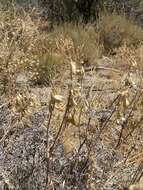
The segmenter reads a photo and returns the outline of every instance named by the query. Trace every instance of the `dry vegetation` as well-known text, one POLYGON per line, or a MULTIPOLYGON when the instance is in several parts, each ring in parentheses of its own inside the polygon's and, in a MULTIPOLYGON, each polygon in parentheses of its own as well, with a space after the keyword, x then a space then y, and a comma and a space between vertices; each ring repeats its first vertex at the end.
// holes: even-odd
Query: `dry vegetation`
MULTIPOLYGON (((33 125, 31 119, 34 113, 46 109, 46 113, 40 127, 45 131, 46 136, 44 141, 45 145, 44 148, 46 164, 46 176, 43 176, 43 186, 30 188, 28 189, 44 189, 44 185, 49 189, 72 189, 106 190, 119 189, 142 190, 143 164, 143 65, 143 30, 135 24, 127 20, 122 16, 102 14, 99 20, 96 24, 87 24, 86 26, 81 23, 75 25, 66 23, 61 26, 55 26, 53 31, 43 31, 42 21, 34 16, 38 13, 34 10, 29 13, 21 9, 20 11, 13 7, 6 10, 0 9, 0 90, 2 105, 0 105, 0 110, 4 104, 6 104, 12 116, 12 123, 5 129, 3 125, 0 129, 0 141, 2 148, 5 141, 8 145, 8 139, 15 138, 11 135, 22 129, 18 129, 19 125, 31 129, 33 125), (62 154, 57 151, 63 151, 63 160, 58 164, 59 154, 62 154), (61 170, 56 170, 61 163, 61 170)), ((0 163, 0 172, 8 190, 24 189, 19 183, 18 187, 14 186, 14 181, 2 168, 0 163)), ((4 146, 4 153, 9 150, 4 146)))

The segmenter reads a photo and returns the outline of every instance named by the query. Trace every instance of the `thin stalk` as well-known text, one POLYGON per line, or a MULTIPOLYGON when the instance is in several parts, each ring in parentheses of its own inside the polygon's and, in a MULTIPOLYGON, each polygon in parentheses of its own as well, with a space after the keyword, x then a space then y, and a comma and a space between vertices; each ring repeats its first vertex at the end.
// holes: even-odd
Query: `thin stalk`
POLYGON ((46 148, 47 152, 46 150, 47 153, 46 158, 47 162, 47 166, 46 179, 46 186, 45 190, 48 189, 49 181, 49 177, 50 163, 50 156, 49 141, 49 131, 52 118, 54 109, 55 107, 55 101, 52 106, 53 106, 53 107, 50 113, 48 122, 47 127, 47 131, 46 135, 47 137, 46 148))

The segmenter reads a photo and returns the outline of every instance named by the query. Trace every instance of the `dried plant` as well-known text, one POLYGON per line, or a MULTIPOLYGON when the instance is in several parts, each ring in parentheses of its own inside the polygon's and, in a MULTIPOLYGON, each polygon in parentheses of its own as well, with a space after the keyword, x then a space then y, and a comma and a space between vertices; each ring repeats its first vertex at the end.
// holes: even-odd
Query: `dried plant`
MULTIPOLYGON (((40 21, 32 21, 33 15, 24 11, 21 13, 15 8, 6 11, 0 10, 0 32, 1 36, 0 41, 0 90, 2 101, 5 102, 11 114, 12 120, 6 130, 2 129, 2 134, 0 134, 0 143, 7 147, 7 143, 12 143, 14 138, 12 135, 16 133, 17 140, 19 130, 31 129, 33 134, 35 129, 43 131, 34 138, 43 138, 37 141, 42 144, 42 155, 40 159, 46 171, 42 177, 44 189, 104 189, 133 189, 142 188, 139 182, 143 174, 143 154, 142 139, 143 133, 142 129, 143 123, 142 109, 143 101, 143 90, 142 37, 142 29, 128 22, 122 17, 114 15, 105 18, 105 16, 95 25, 87 24, 86 26, 81 24, 65 24, 62 26, 54 26, 53 31, 47 33, 40 31, 40 21), (112 33, 116 32, 117 28, 113 28, 116 24, 126 26, 123 31, 118 32, 116 38, 120 35, 119 41, 116 46, 113 42, 112 33), (32 120, 34 113, 42 113, 42 119, 32 120), (113 48, 114 54, 110 54, 109 48, 113 48), (110 25, 106 28, 105 26, 108 21, 110 25), (130 26, 130 30, 126 31, 128 26, 130 26), (136 30, 138 35, 133 35, 136 30), (100 42, 100 37, 105 40, 100 42), (112 37, 108 42, 107 37, 112 37), (112 22, 110 18, 115 18, 112 22), (37 124, 34 126, 33 122, 37 124)), ((33 176, 37 166, 32 165, 33 169, 29 175, 33 176)), ((14 183, 8 178, 8 184, 10 188, 14 183)), ((6 179, 5 174, 2 173, 4 179, 6 179)), ((4 107, 0 105, 0 111, 4 107)))

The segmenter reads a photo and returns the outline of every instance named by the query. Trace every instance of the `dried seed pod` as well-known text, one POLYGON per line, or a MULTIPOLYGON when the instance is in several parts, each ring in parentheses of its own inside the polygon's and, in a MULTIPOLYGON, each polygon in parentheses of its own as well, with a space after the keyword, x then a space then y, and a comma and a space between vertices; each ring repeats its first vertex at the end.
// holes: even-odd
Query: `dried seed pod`
POLYGON ((77 70, 76 67, 76 63, 74 61, 71 61, 70 65, 71 63, 71 68, 72 74, 76 74, 77 70))
POLYGON ((59 95, 52 95, 53 100, 57 103, 63 102, 63 96, 59 95))

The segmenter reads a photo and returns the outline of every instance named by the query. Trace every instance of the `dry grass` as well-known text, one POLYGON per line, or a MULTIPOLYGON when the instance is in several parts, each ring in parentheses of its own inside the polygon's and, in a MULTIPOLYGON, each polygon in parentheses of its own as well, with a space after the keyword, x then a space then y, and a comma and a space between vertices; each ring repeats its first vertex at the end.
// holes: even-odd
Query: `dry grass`
POLYGON ((142 129, 143 123, 142 111, 143 99, 143 65, 142 48, 141 43, 143 39, 143 30, 134 24, 129 22, 121 16, 113 15, 103 15, 96 27, 90 24, 85 26, 81 24, 77 25, 67 24, 57 27, 51 32, 44 33, 39 30, 39 25, 34 23, 30 14, 24 12, 21 15, 15 8, 6 11, 0 10, 0 70, 0 91, 6 101, 9 103, 11 111, 14 115, 16 122, 26 122, 30 127, 29 118, 33 111, 42 108, 42 104, 37 94, 36 98, 31 92, 31 88, 36 88, 38 84, 45 86, 50 85, 52 93, 47 103, 49 111, 48 116, 43 124, 46 128, 47 132, 46 146, 47 154, 47 173, 46 184, 50 188, 55 185, 55 181, 52 177, 50 164, 57 146, 62 145, 65 156, 69 160, 68 171, 59 183, 63 184, 63 187, 79 188, 79 181, 83 183, 86 189, 107 189, 115 188, 110 186, 112 182, 116 184, 116 189, 123 188, 133 183, 138 182, 142 174, 142 170, 137 169, 137 175, 131 171, 132 178, 124 178, 128 174, 121 171, 134 163, 137 164, 142 162, 142 137, 143 133, 142 129), (110 58, 103 59, 104 53, 110 52, 110 49, 114 51, 115 55, 110 55, 110 58), (26 82, 22 79, 19 87, 18 79, 19 75, 27 78, 26 82), (52 144, 49 139, 49 134, 53 136, 52 144), (90 66, 94 67, 87 72, 86 69, 90 66), (107 71, 111 71, 110 77, 107 77, 107 71), (116 78, 116 72, 120 75, 116 78), (73 175, 70 181, 70 175, 73 175), (116 181, 113 177, 117 177, 116 181))
POLYGON ((106 14, 101 15, 100 20, 99 18, 98 28, 100 35, 104 45, 105 51, 109 51, 109 52, 121 46, 126 43, 126 45, 130 47, 133 46, 138 46, 141 41, 142 43, 143 37, 143 32, 141 27, 129 20, 128 20, 123 16, 118 15, 114 14, 110 14, 106 13, 106 14))

